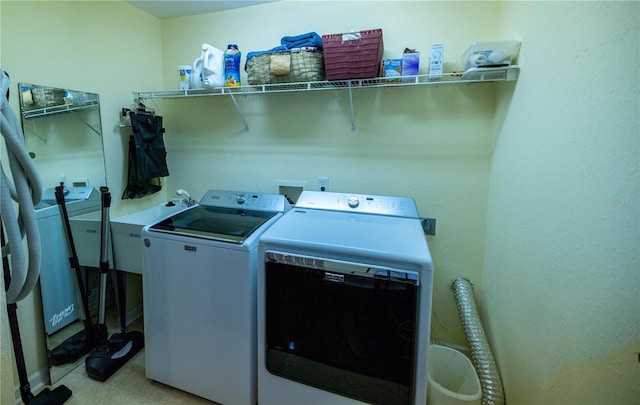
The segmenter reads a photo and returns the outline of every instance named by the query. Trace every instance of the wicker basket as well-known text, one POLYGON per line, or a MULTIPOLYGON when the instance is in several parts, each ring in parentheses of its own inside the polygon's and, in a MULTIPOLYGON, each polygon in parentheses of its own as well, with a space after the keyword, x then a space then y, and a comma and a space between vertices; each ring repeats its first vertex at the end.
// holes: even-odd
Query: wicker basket
POLYGON ((350 33, 323 35, 322 37, 325 61, 326 75, 327 80, 371 78, 378 77, 383 53, 384 49, 382 32, 381 28, 350 33))
POLYGON ((273 52, 256 55, 246 61, 245 69, 248 77, 248 83, 252 85, 282 83, 320 81, 325 79, 323 53, 318 51, 294 50, 289 51, 273 52))
POLYGON ((32 97, 36 108, 42 108, 63 105, 65 104, 64 98, 65 92, 63 89, 39 87, 35 87, 31 89, 32 97))

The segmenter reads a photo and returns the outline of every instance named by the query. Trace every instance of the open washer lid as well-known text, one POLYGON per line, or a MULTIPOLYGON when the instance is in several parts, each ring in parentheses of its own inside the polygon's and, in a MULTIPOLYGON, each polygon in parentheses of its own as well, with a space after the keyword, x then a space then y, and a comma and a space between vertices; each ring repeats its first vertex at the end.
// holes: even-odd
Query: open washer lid
POLYGON ((232 208, 197 206, 191 208, 174 215, 150 227, 150 231, 155 231, 214 240, 236 243, 241 244, 256 230, 274 216, 278 214, 277 212, 246 210, 232 208))
POLYGON ((148 229, 151 231, 167 233, 240 244, 244 243, 247 238, 273 217, 290 209, 283 195, 217 190, 209 190, 200 201, 198 205, 180 212, 153 225, 148 229))

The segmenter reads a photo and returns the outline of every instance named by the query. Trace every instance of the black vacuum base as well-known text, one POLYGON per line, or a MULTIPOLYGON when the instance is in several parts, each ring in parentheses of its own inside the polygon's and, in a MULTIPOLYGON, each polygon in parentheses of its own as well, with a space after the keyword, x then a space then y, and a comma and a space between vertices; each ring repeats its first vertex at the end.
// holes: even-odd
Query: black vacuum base
POLYGON ((56 366, 71 363, 73 363, 92 350, 97 346, 94 343, 91 339, 87 339, 87 335, 85 330, 81 330, 51 350, 49 352, 49 360, 51 365, 56 366))
POLYGON ((88 376, 99 381, 105 381, 111 376, 144 347, 144 334, 135 330, 130 332, 120 333, 113 334, 106 343, 100 346, 92 353, 87 357, 85 363, 88 376))
POLYGON ((54 366, 59 366, 65 364, 73 363, 98 346, 106 341, 107 333, 105 325, 94 325, 92 328, 93 338, 88 340, 86 329, 81 330, 48 352, 50 364, 54 366))
POLYGON ((52 390, 46 388, 33 398, 29 400, 28 405, 56 405, 63 404, 73 395, 70 389, 63 385, 61 385, 52 390))

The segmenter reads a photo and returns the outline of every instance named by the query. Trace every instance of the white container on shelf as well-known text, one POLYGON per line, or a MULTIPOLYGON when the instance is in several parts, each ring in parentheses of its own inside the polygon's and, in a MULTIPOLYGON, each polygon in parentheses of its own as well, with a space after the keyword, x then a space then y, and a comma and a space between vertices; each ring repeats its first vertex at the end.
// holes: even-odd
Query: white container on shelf
POLYGON ((178 65, 179 85, 179 89, 182 90, 188 90, 190 87, 191 76, 192 70, 192 66, 188 65, 180 65, 179 67, 178 65))
POLYGON ((433 45, 431 50, 430 57, 429 79, 441 78, 443 73, 443 59, 444 45, 440 44, 436 44, 438 45, 433 45))
POLYGON ((472 43, 462 56, 461 61, 464 71, 470 68, 483 67, 492 67, 509 66, 517 56, 521 42, 514 40, 505 40, 503 41, 480 41, 472 43))

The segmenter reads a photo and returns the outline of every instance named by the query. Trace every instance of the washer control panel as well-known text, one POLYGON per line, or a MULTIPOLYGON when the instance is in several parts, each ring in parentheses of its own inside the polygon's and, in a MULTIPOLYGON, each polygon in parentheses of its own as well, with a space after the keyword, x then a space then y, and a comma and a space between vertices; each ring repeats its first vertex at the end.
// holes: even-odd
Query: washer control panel
POLYGON ((386 196, 355 194, 338 193, 332 192, 303 191, 300 196, 295 206, 297 208, 320 209, 324 210, 354 212, 362 213, 405 217, 412 218, 419 218, 417 207, 413 199, 406 197, 386 196))
POLYGON ((282 212, 287 212, 290 206, 283 195, 223 190, 208 190, 199 202, 199 205, 206 206, 232 208, 263 211, 282 212))

